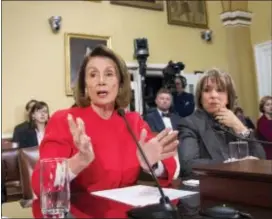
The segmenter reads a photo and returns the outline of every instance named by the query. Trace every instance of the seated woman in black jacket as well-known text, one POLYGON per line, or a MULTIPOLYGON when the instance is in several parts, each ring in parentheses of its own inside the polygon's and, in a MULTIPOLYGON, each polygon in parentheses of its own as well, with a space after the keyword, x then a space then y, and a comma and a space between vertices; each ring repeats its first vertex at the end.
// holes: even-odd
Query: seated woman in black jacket
MULTIPOLYGON (((229 74, 223 73, 216 69, 211 69, 206 72, 198 82, 196 90, 196 98, 197 110, 191 115, 185 118, 182 118, 179 126, 180 136, 180 144, 178 149, 180 162, 180 165, 185 174, 190 173, 193 165, 200 164, 204 164, 229 161, 229 151, 228 146, 229 142, 235 141, 239 140, 234 135, 240 136, 244 138, 254 138, 254 133, 245 126, 233 112, 234 104, 236 98, 236 94, 233 82, 229 74), (223 129, 228 131, 229 132, 223 131, 223 129)), ((248 142, 250 158, 261 159, 265 158, 264 150, 260 144, 253 142, 248 142)))
POLYGON ((49 118, 49 110, 48 106, 45 102, 41 101, 37 101, 39 102, 35 103, 31 110, 29 114, 29 124, 27 128, 22 130, 18 133, 18 140, 19 148, 31 147, 40 145, 41 142, 43 138, 45 127, 49 118))
POLYGON ((13 133, 12 141, 14 144, 18 144, 19 140, 20 133, 19 135, 19 133, 25 129, 28 129, 29 123, 30 122, 29 119, 29 114, 32 108, 35 104, 36 103, 39 101, 33 99, 29 101, 28 101, 25 107, 25 121, 15 126, 13 133))

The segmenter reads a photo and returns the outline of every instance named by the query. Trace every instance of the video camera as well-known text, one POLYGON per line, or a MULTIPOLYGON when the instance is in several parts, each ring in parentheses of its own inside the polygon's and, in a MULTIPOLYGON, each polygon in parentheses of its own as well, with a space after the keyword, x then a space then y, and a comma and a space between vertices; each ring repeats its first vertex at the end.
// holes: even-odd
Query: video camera
MULTIPOLYGON (((176 89, 175 83, 175 79, 177 76, 181 77, 180 72, 184 70, 185 66, 183 62, 179 62, 175 63, 171 60, 172 61, 169 61, 167 66, 163 69, 163 75, 164 77, 163 82, 163 86, 172 92, 174 92, 176 89)), ((185 80, 186 80, 186 78, 182 76, 185 80)))

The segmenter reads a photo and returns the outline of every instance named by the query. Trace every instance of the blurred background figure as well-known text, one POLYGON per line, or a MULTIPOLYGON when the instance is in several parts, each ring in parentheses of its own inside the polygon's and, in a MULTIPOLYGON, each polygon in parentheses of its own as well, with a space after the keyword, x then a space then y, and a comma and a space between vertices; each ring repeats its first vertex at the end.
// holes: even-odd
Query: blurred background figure
POLYGON ((44 130, 49 118, 49 109, 48 104, 42 101, 37 101, 31 109, 29 113, 29 122, 27 128, 23 129, 19 134, 18 139, 19 148, 32 147, 40 145, 41 142, 44 136, 44 130))
POLYGON ((251 119, 248 117, 244 115, 244 112, 242 108, 240 107, 236 107, 234 111, 235 114, 246 127, 252 130, 255 130, 255 126, 251 119))
MULTIPOLYGON (((262 114, 262 116, 258 119, 257 124, 257 135, 260 140, 262 140, 272 142, 272 96, 264 96, 261 100, 260 102, 259 109, 262 114)), ((272 145, 270 144, 263 144, 264 149, 266 153, 267 159, 272 160, 272 145)))
POLYGON ((194 95, 185 91, 187 84, 186 78, 182 76, 177 76, 175 79, 176 92, 173 93, 173 97, 174 111, 178 113, 180 117, 185 117, 191 115, 194 111, 195 110, 194 95))
POLYGON ((28 101, 25 107, 25 121, 15 126, 13 133, 12 142, 14 143, 14 147, 18 145, 19 141, 20 132, 24 132, 24 130, 28 129, 29 125, 29 114, 34 104, 38 102, 37 100, 33 99, 29 101, 28 101))
POLYGON ((157 108, 152 111, 146 115, 145 119, 153 132, 160 132, 166 128, 170 128, 176 130, 177 130, 178 126, 178 121, 179 123, 180 118, 177 114, 173 113, 170 112, 170 108, 172 103, 172 95, 169 90, 165 88, 161 88, 158 92, 155 101, 157 108))

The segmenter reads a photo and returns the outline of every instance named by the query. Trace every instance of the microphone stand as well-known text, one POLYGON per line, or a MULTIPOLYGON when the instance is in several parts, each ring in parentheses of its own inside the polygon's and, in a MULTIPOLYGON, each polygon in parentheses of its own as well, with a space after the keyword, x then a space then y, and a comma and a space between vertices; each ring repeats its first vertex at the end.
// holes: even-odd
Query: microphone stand
POLYGON ((147 58, 143 57, 144 58, 140 58, 138 59, 139 67, 139 72, 141 76, 141 88, 142 96, 143 112, 143 117, 145 116, 147 111, 146 106, 145 90, 146 84, 145 85, 146 69, 146 64, 147 58))
POLYGON ((137 146, 141 155, 151 174, 156 184, 159 191, 161 197, 159 201, 159 204, 155 204, 142 207, 134 208, 127 212, 128 218, 131 219, 180 219, 181 217, 176 206, 173 205, 170 200, 164 193, 162 188, 159 183, 158 179, 155 174, 145 154, 145 153, 140 145, 139 146, 138 140, 135 135, 125 116, 125 111, 122 109, 118 109, 118 113, 123 119, 129 132, 137 146))

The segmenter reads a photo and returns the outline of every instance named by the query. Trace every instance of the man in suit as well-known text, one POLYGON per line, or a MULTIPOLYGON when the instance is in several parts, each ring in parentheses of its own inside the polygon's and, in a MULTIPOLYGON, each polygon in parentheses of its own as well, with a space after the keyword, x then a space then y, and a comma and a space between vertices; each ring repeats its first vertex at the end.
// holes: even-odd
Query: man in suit
POLYGON ((174 108, 175 112, 179 114, 180 117, 186 117, 190 115, 194 112, 195 108, 194 95, 185 91, 187 84, 186 78, 182 76, 177 76, 175 79, 176 92, 173 93, 173 100, 174 108))
POLYGON ((145 119, 153 132, 161 132, 163 129, 168 128, 175 130, 178 128, 178 123, 180 119, 180 118, 177 114, 168 112, 172 103, 172 96, 169 90, 163 88, 158 91, 155 101, 157 108, 148 113, 145 117, 145 119))
MULTIPOLYGON (((157 92, 155 102, 157 106, 158 107, 148 113, 145 117, 146 122, 148 123, 152 131, 158 133, 165 129, 165 128, 169 128, 174 130, 178 130, 178 125, 181 118, 176 114, 175 113, 171 113, 169 109, 172 103, 172 95, 171 93, 168 89, 162 88, 157 92)), ((177 178, 180 172, 179 158, 177 153, 174 157, 175 160, 177 165, 176 171, 173 178, 177 178)))

